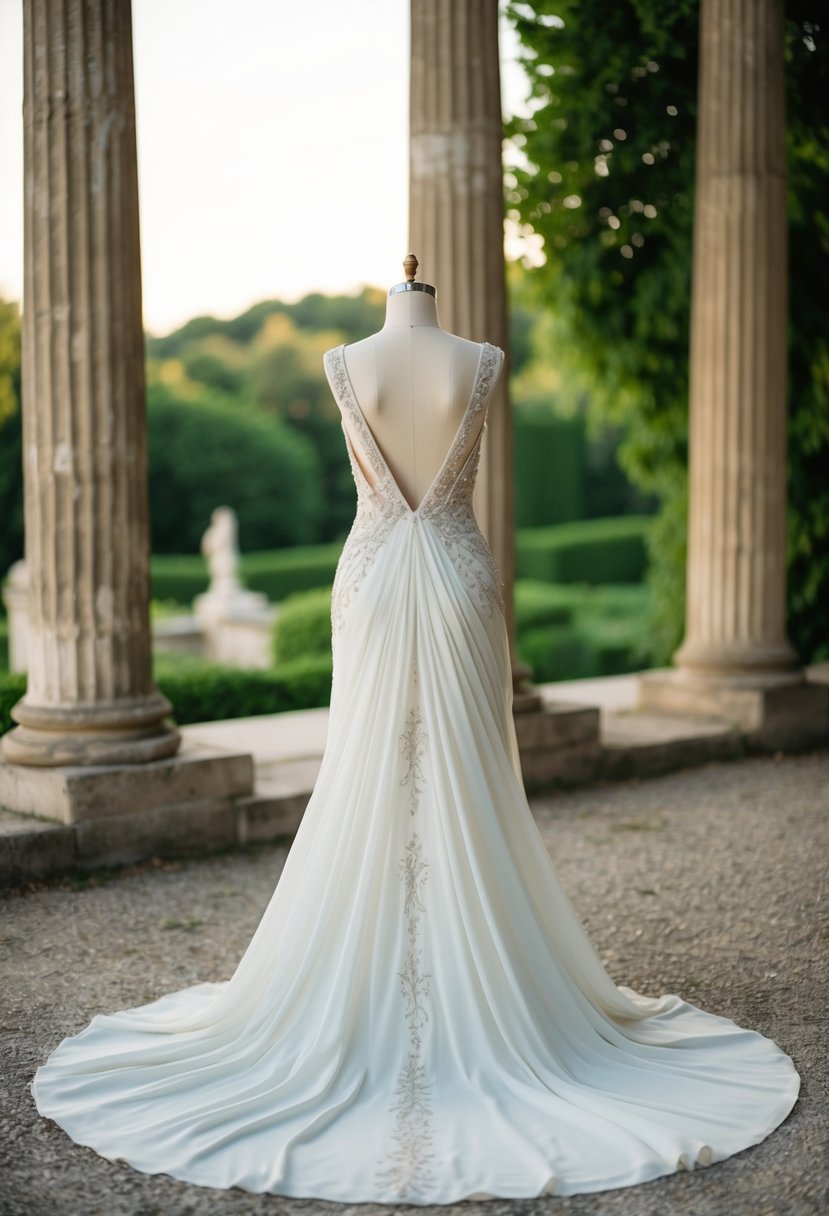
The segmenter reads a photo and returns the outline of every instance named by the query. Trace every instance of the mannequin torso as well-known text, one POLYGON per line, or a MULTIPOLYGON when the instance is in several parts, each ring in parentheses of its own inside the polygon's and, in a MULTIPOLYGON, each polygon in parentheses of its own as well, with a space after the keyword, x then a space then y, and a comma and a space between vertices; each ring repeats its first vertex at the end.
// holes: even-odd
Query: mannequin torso
MULTIPOLYGON (((368 424, 395 480, 413 510, 422 500, 439 469, 459 427, 472 392, 482 346, 440 329, 434 296, 422 291, 403 291, 389 295, 384 326, 378 333, 346 347, 343 353, 349 379, 368 424)), ((371 467, 358 446, 355 453, 369 484, 373 484, 371 467)))

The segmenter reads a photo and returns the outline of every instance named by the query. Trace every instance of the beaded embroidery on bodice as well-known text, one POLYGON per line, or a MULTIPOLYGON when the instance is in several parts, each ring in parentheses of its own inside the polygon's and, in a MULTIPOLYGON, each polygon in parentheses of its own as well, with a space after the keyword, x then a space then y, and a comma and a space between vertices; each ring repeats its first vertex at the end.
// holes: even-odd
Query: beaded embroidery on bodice
POLYGON ((424 520, 436 530, 459 574, 483 611, 490 614, 496 604, 503 609, 502 583, 493 556, 477 522, 473 508, 473 497, 490 393, 502 363, 503 351, 488 343, 483 343, 470 397, 453 440, 434 479, 416 509, 410 506, 391 472, 360 407, 348 375, 342 345, 325 353, 325 369, 342 417, 342 427, 357 492, 357 513, 339 559, 332 592, 332 632, 336 636, 345 622, 345 613, 371 565, 395 526, 403 519, 414 524, 424 520), (355 438, 374 476, 374 485, 369 484, 355 452, 355 438))

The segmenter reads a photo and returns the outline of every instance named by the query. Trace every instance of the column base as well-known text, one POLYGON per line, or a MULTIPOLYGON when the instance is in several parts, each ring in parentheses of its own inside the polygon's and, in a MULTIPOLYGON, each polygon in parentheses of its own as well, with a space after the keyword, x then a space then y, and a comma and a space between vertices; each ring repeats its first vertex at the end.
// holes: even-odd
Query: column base
POLYGON ((773 675, 787 676, 794 681, 802 677, 796 653, 787 640, 776 644, 765 644, 754 641, 744 643, 730 642, 720 644, 687 639, 672 657, 677 671, 689 677, 714 678, 722 677, 732 681, 736 680, 765 682, 773 675))
POLYGON ((682 669, 662 669, 642 673, 639 677, 639 709, 717 718, 730 722, 739 728, 749 743, 762 749, 798 751, 829 741, 829 686, 808 680, 802 670, 734 675, 693 673, 682 669))
POLYGON ((0 744, 1 758, 13 764, 41 767, 128 764, 137 765, 175 755, 180 743, 180 732, 167 716, 173 710, 170 701, 157 691, 145 697, 93 705, 49 706, 28 703, 25 697, 12 707, 11 716, 19 725, 3 735, 0 744))
POLYGON ((250 798, 254 790, 254 757, 184 740, 178 755, 141 766, 37 767, 0 762, 0 806, 9 811, 55 821, 71 829, 73 863, 80 865, 125 864, 158 855, 233 846, 237 843, 238 801, 250 798))

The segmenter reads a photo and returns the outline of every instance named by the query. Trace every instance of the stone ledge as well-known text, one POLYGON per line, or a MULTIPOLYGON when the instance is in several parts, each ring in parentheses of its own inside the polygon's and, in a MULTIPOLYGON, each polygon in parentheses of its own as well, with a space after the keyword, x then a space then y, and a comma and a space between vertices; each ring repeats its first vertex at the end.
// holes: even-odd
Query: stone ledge
MULTIPOLYGON (((215 780, 207 782, 201 797, 176 799, 174 779, 165 802, 149 806, 143 781, 140 795, 117 803, 104 814, 87 802, 88 814, 67 825, 0 810, 0 886, 61 872, 138 861, 157 855, 189 855, 292 838, 298 828, 315 783, 326 737, 323 710, 211 724, 207 733, 204 727, 182 728, 186 771, 217 775, 215 766, 227 761, 224 792, 215 780), (249 741, 257 757, 255 790, 241 778, 253 772, 252 757, 236 749, 249 741)), ((599 781, 646 777, 710 761, 736 758, 752 744, 749 736, 732 722, 716 717, 634 709, 636 676, 600 681, 601 687, 547 686, 543 709, 516 716, 516 734, 525 741, 520 750, 523 777, 528 792, 599 781), (595 705, 587 701, 598 692, 595 705)), ((825 672, 809 673, 810 687, 829 698, 825 672)), ((129 785, 137 770, 116 770, 129 785)), ((95 770, 71 770, 94 780, 95 770)), ((181 781, 188 794, 197 792, 194 786, 181 781)), ((76 788, 90 792, 83 779, 76 788)), ((156 771, 170 762, 153 762, 156 771)))
POLYGON ((198 805, 208 800, 250 795, 254 787, 253 756, 183 739, 179 750, 174 756, 136 766, 68 766, 52 767, 17 765, 0 760, 0 806, 17 813, 35 815, 67 824, 132 816, 188 804, 198 805))
POLYGON ((279 795, 265 796, 254 795, 237 801, 237 842, 243 847, 250 844, 270 842, 295 835, 311 795, 311 790, 279 795))
POLYGON ((711 761, 737 758, 745 752, 743 736, 732 724, 716 718, 703 719, 668 713, 658 715, 641 711, 631 710, 604 714, 602 726, 602 772, 605 779, 615 780, 660 774, 711 761))
POLYGON ((17 816, 0 812, 0 886, 6 886, 25 879, 45 877, 51 874, 70 870, 76 865, 75 836, 72 828, 27 817, 17 816))
POLYGON ((515 715, 516 735, 521 753, 540 748, 547 749, 598 741, 600 712, 598 707, 581 705, 576 703, 549 700, 544 702, 540 709, 515 715))

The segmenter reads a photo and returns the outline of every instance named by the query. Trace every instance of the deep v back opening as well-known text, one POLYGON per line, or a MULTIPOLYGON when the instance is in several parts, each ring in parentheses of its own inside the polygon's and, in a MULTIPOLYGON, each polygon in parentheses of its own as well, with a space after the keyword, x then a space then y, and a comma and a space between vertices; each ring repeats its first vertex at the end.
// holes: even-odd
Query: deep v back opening
MULTIPOLYGON (((412 516, 418 516, 426 505, 444 475, 463 433, 465 423, 476 397, 487 343, 482 343, 479 353, 471 391, 452 440, 436 473, 416 508, 412 507, 393 474, 361 407, 352 383, 345 358, 345 343, 340 346, 339 351, 345 381, 350 401, 364 428, 369 442, 385 476, 391 484, 401 503, 412 516)), ((353 443, 349 435, 349 442, 353 443)))

